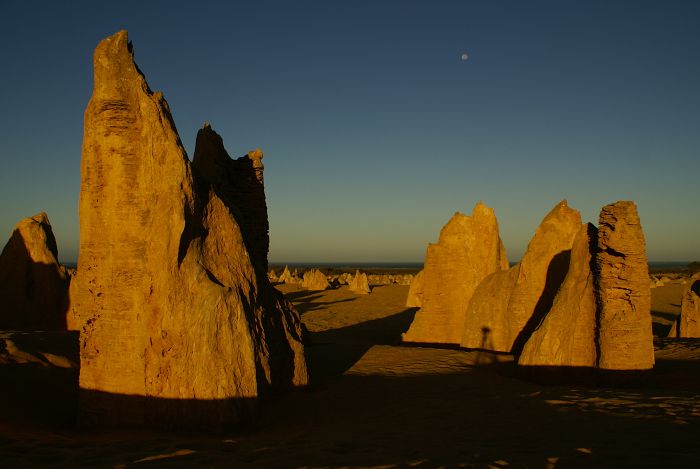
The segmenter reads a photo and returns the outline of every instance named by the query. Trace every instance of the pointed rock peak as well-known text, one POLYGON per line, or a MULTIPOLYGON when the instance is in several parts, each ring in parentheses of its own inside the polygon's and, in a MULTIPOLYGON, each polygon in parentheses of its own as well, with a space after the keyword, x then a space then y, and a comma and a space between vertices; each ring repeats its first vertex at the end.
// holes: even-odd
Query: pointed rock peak
POLYGON ((475 206, 472 212, 472 219, 495 219, 495 211, 490 207, 486 205, 480 200, 475 206))
POLYGON ((211 129, 211 124, 207 121, 205 121, 202 127, 202 131, 203 130, 211 129))
POLYGON ((247 155, 249 158, 258 159, 262 159, 263 157, 263 152, 260 148, 256 148, 258 149, 251 150, 247 155))
POLYGON ((579 211, 568 206, 566 199, 564 199, 555 206, 542 220, 541 225, 552 223, 567 223, 577 227, 582 223, 581 216, 579 211))
POLYGON ((50 223, 47 215, 45 212, 41 212, 33 216, 28 219, 40 224, 50 225, 50 223))
POLYGON ((0 254, 0 299, 2 303, 0 310, 0 328, 23 330, 63 330, 66 326, 66 313, 68 306, 68 286, 70 279, 66 270, 57 262, 57 245, 46 213, 42 212, 34 216, 25 218, 16 225, 10 238, 0 254))

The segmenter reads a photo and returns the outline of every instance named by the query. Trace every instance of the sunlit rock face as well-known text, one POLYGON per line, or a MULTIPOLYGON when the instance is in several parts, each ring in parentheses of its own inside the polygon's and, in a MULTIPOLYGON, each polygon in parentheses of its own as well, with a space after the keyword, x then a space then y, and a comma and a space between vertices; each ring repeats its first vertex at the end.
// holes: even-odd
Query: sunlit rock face
POLYGON ((561 201, 545 216, 532 238, 520 263, 513 266, 508 271, 498 272, 485 279, 477 289, 468 306, 465 320, 462 327, 461 345, 466 348, 477 348, 519 354, 528 337, 551 307, 554 298, 567 272, 573 240, 581 225, 581 218, 579 212, 569 207, 565 201, 561 201))
POLYGON ((643 370, 653 368, 654 360, 651 310, 651 297, 645 240, 635 204, 630 201, 619 201, 602 208, 599 218, 598 249, 595 262, 598 286, 599 332, 598 344, 600 352, 598 363, 599 368, 606 370, 643 370))
POLYGON ((692 278, 686 290, 684 291, 681 302, 681 314, 677 321, 678 324, 674 324, 672 337, 695 338, 700 338, 700 280, 697 276, 692 278))
POLYGON ((597 240, 597 228, 591 224, 584 224, 574 238, 568 270, 550 310, 542 322, 529 338, 518 361, 519 365, 534 366, 595 367, 597 359, 595 339, 596 335, 596 303, 594 291, 594 278, 591 266, 597 240))
POLYGON ((31 217, 25 218, 16 225, 0 257, 0 328, 7 330, 66 330, 66 316, 69 305, 68 293, 70 277, 65 267, 58 263, 58 254, 56 241, 47 215, 43 212, 31 217))
POLYGON ((311 269, 304 273, 303 280, 301 284, 302 288, 309 290, 320 291, 328 289, 330 285, 327 278, 325 274, 320 271, 316 269, 311 269))
POLYGON ((403 336, 404 342, 460 344, 467 306, 475 290, 481 281, 490 274, 508 268, 508 263, 499 234, 497 221, 493 210, 480 203, 474 207, 471 217, 457 212, 442 229, 438 243, 428 245, 423 275, 423 294, 420 307, 409 329, 403 336))
POLYGON ((420 308, 422 305, 423 290, 424 286, 423 275, 423 270, 419 271, 410 284, 409 290, 407 295, 406 306, 409 307, 416 307, 420 308))
POLYGON ((654 363, 650 305, 650 285, 648 277, 644 238, 634 202, 621 201, 605 206, 600 213, 598 229, 589 224, 584 226, 575 238, 567 274, 554 300, 552 307, 528 340, 517 363, 525 367, 546 367, 549 372, 558 367, 573 369, 598 369, 606 371, 641 371, 651 369, 654 363))
POLYGON ((357 269, 352 279, 348 284, 348 289, 354 293, 363 294, 368 294, 372 291, 369 286, 367 274, 359 272, 357 269))
POLYGON ((102 41, 94 52, 94 91, 85 113, 80 202, 80 251, 75 286, 71 289, 76 327, 81 331, 80 360, 81 412, 84 418, 100 423, 151 423, 159 425, 219 427, 247 420, 258 397, 271 389, 307 384, 308 380, 298 315, 254 267, 256 257, 250 253, 238 210, 216 182, 195 175, 180 141, 166 101, 160 93, 152 92, 133 60, 132 49, 124 30, 102 41))

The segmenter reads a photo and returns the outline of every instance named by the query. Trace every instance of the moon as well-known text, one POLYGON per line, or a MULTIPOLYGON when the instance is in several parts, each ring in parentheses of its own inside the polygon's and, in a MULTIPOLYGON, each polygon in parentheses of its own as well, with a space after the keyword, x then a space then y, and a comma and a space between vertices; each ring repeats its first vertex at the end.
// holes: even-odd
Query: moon
POLYGON ((462 53, 461 56, 461 60, 464 61, 468 60, 469 59, 469 55, 466 53, 462 53))

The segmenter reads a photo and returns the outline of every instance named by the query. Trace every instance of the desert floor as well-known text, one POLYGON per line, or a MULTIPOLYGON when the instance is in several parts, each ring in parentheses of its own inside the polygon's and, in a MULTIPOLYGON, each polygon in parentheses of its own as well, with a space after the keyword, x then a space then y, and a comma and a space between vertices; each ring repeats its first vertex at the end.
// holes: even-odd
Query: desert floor
MULTIPOLYGON (((400 335, 409 325, 416 311, 403 307, 408 286, 376 286, 370 296, 358 296, 342 288, 323 292, 308 292, 288 285, 278 286, 297 305, 312 342, 307 348, 312 386, 277 397, 261 405, 256 426, 226 435, 177 434, 117 431, 85 431, 70 425, 76 410, 77 336, 69 334, 0 332, 0 467, 53 466, 139 467, 143 466, 268 467, 647 467, 698 466, 700 455, 700 339, 657 339, 656 369, 640 381, 614 385, 542 385, 515 378, 511 358, 451 349, 400 346, 400 335)), ((664 334, 678 312, 682 285, 676 282, 652 290, 655 334, 664 334)))

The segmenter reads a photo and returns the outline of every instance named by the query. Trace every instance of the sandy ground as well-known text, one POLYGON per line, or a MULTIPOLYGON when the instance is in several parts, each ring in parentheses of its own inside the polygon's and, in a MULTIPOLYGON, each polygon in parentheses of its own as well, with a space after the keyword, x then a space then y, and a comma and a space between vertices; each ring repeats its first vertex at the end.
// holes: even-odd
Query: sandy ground
MULTIPOLYGON (((86 432, 70 425, 75 409, 77 350, 75 337, 46 333, 0 333, 0 466, 119 467, 522 467, 653 467, 698 466, 700 451, 700 340, 657 339, 657 365, 653 373, 641 382, 615 387, 587 386, 544 386, 514 378, 511 358, 444 348, 404 347, 399 344, 400 333, 408 327, 416 311, 403 306, 408 287, 394 285, 376 287, 370 296, 358 296, 344 288, 323 292, 306 292, 290 286, 279 287, 297 304, 312 341, 307 350, 313 384, 308 388, 279 396, 261 406, 256 426, 232 434, 215 436, 116 431, 86 432)), ((661 334, 679 311, 681 284, 671 284, 653 290, 654 329, 661 334)))

